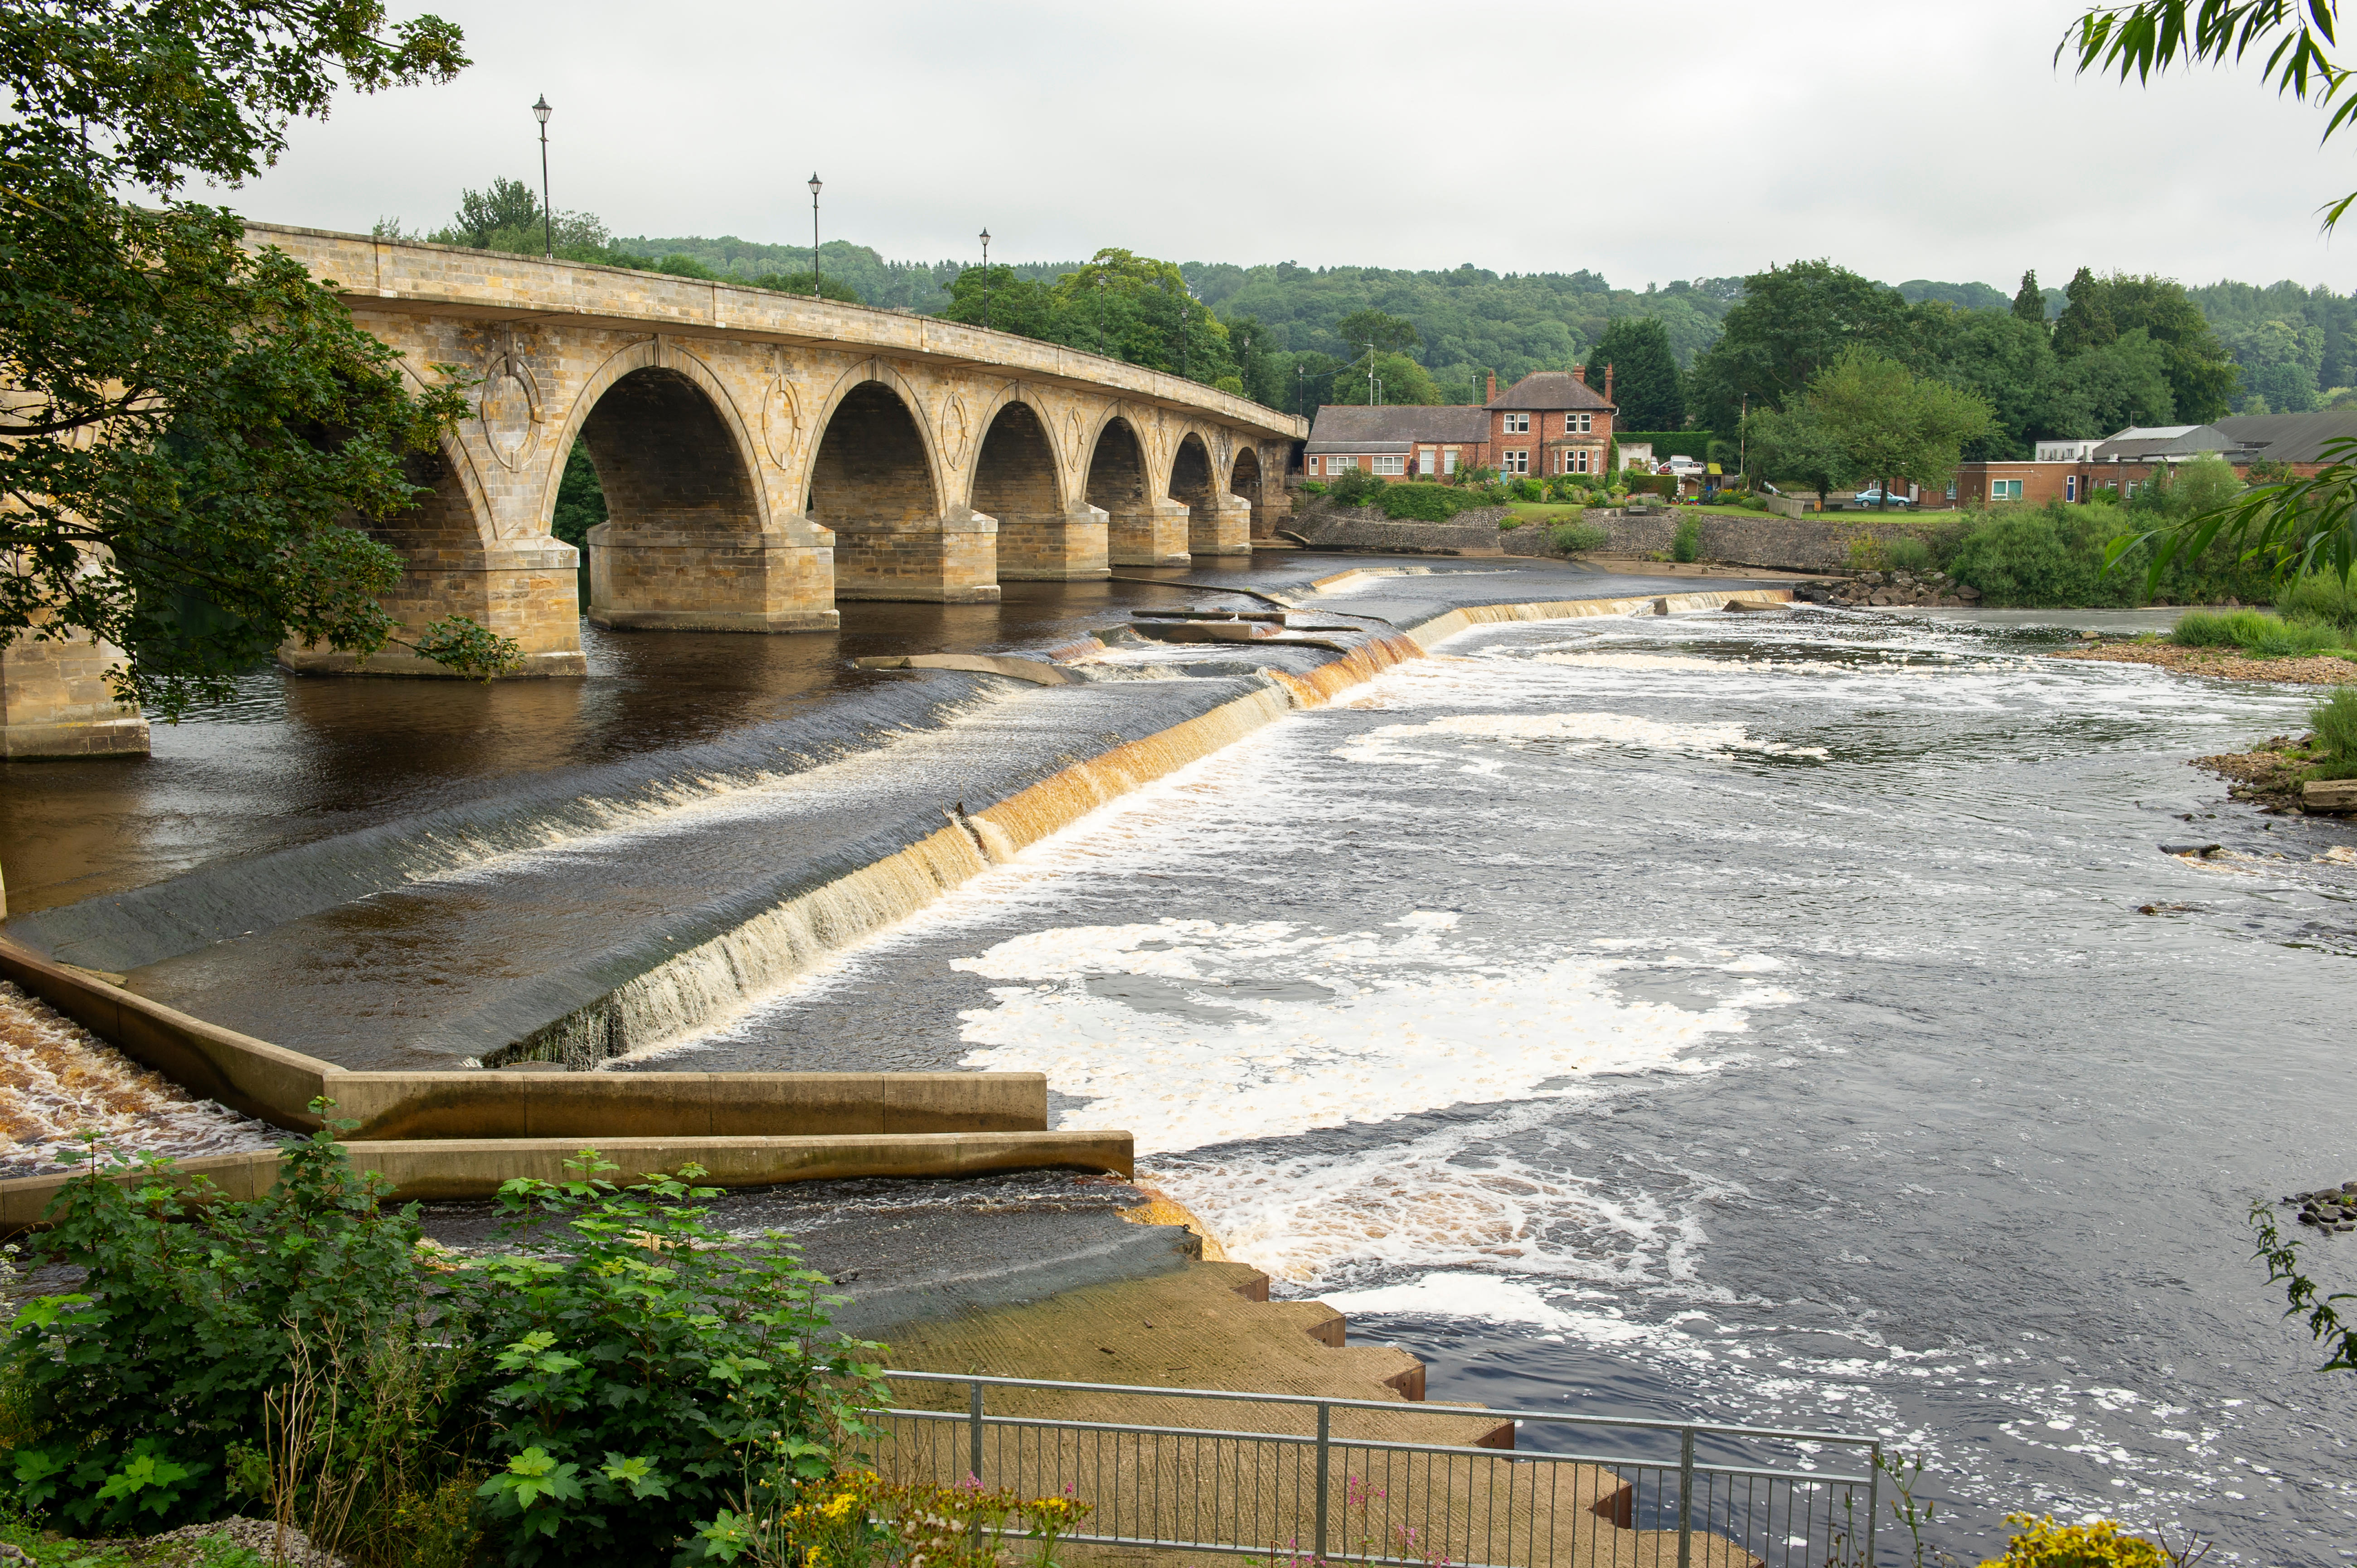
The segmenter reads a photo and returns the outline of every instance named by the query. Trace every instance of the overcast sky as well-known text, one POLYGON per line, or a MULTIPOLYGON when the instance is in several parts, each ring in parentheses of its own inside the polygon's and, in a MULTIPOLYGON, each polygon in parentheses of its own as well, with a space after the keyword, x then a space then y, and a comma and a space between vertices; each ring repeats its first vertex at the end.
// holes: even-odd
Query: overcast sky
POLYGON ((1786 4, 1534 0, 1520 5, 1202 3, 1183 6, 1060 0, 973 3, 571 0, 565 5, 434 0, 466 33, 474 66, 455 83, 345 101, 328 123, 299 125, 279 166, 224 200, 256 220, 361 231, 382 214, 430 228, 493 176, 539 179, 533 99, 547 94, 554 205, 597 212, 617 234, 699 234, 808 243, 810 173, 823 177, 823 232, 903 259, 971 258, 987 224, 995 260, 1073 260, 1108 243, 1169 259, 1601 273, 1617 286, 1751 272, 1773 262, 1824 255, 1878 278, 2015 283, 2025 265, 2058 285, 2081 263, 2179 277, 2357 285, 2357 219, 2337 247, 2317 233, 2317 208, 2357 185, 2357 131, 2322 150, 2315 112, 2273 100, 2250 69, 2177 76, 2141 89, 2072 76, 2050 58, 2077 5, 2038 0, 1786 0, 1786 4))

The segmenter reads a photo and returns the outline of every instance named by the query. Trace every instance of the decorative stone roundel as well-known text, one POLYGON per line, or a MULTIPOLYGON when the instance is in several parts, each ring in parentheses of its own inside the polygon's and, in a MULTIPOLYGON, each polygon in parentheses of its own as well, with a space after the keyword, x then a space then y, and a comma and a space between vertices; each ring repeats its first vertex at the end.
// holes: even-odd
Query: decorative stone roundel
POLYGON ((772 462, 780 467, 791 467, 800 419, 795 399, 790 383, 781 375, 773 381, 766 394, 763 408, 764 444, 772 462))
POLYGON ((516 372, 511 360, 500 360, 480 390, 479 407, 485 440, 494 456, 508 468, 517 468, 533 447, 535 434, 530 389, 516 372))

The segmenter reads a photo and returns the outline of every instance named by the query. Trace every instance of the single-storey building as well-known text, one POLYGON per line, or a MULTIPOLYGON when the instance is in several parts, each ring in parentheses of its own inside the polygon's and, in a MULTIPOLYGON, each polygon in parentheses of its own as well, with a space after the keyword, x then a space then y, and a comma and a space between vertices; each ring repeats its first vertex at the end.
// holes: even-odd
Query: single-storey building
POLYGON ((2099 489, 2114 489, 2126 497, 2158 471, 2209 455, 2224 460, 2246 479, 2253 464, 2280 465, 2289 477, 2310 477, 2332 459, 2326 455, 2335 442, 2357 440, 2357 410, 2305 413, 2230 416, 2207 424, 2128 428, 2104 439, 2036 443, 2033 461, 1963 464, 1953 489, 1959 505, 2000 501, 2086 501, 2099 489))

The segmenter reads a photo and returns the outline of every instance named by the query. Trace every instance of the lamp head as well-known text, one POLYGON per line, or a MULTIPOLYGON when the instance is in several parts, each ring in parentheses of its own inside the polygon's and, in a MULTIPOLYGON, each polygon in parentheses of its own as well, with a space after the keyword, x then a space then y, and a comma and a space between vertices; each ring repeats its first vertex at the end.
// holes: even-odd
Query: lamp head
POLYGON ((544 126, 547 124, 553 112, 553 108, 546 101, 544 92, 533 107, 536 120, 544 126))
POLYGON ((822 182, 819 177, 813 172, 808 182, 808 187, 814 199, 818 197, 822 188, 822 182))
POLYGON ((992 237, 986 227, 980 234, 981 242, 986 247, 989 243, 992 237))

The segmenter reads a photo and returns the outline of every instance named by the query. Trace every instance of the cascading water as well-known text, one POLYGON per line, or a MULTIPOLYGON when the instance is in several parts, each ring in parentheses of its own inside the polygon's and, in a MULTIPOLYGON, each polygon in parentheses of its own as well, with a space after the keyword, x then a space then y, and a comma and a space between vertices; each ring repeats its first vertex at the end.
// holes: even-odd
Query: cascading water
MULTIPOLYGON (((2247 1202, 2357 1171, 2357 1091, 2329 1020, 2357 1000, 2357 881, 2340 823, 2255 816, 2183 760, 2299 727, 2311 694, 2044 659, 2052 634, 1807 613, 1630 618, 1478 628, 1049 834, 655 1061, 671 1068, 984 1067, 1045 1070, 1065 1124, 1131 1127, 1150 1178, 1209 1221, 1230 1251, 1433 1363, 1436 1396, 1873 1430, 1928 1457, 1943 1547, 1989 1556, 2009 1509, 2117 1516, 2137 1529, 2213 1538, 2223 1560, 2338 1563, 2357 1507, 2342 1453, 2357 1391, 2326 1376, 2248 1258, 2247 1202), (2204 860, 2163 854, 2190 812, 2224 850, 2204 860)), ((2319 1243, 2316 1264, 2345 1282, 2350 1261, 2319 1243)))

